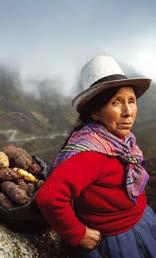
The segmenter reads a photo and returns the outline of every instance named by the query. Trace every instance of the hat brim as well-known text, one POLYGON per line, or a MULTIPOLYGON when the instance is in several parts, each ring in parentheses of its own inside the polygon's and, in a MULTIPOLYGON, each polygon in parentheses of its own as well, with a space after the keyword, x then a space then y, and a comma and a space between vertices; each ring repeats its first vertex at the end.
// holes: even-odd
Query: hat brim
POLYGON ((137 98, 141 97, 149 87, 150 85, 151 79, 143 78, 134 78, 130 79, 114 80, 112 81, 104 82, 97 84, 96 84, 85 90, 79 94, 73 99, 72 104, 74 108, 78 111, 80 110, 82 106, 83 106, 90 100, 99 93, 106 90, 107 89, 115 87, 126 86, 131 86, 134 88, 135 92, 137 98))

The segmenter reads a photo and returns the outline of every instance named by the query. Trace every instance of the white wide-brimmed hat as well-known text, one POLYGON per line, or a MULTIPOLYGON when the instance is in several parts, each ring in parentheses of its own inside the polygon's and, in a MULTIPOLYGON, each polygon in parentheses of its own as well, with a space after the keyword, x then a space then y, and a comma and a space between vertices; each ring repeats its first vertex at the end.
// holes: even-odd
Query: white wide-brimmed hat
POLYGON ((72 104, 75 109, 79 112, 81 108, 82 107, 95 96, 99 93, 102 92, 107 89, 115 87, 124 86, 131 86, 134 88, 135 92, 137 98, 143 95, 145 91, 149 88, 151 80, 152 79, 144 78, 134 78, 128 79, 128 78, 124 73, 119 65, 114 59, 111 55, 99 55, 92 59, 84 65, 81 71, 81 82, 83 89, 84 90, 80 93, 73 99, 72 104))

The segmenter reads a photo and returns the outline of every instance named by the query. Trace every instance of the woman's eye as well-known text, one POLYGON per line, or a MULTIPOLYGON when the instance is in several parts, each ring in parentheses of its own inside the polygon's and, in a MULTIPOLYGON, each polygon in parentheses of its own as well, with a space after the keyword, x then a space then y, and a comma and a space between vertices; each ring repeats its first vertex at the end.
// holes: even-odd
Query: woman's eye
POLYGON ((117 106, 119 103, 120 102, 116 100, 112 102, 112 105, 117 106))
POLYGON ((129 100, 129 103, 135 103, 137 102, 133 99, 129 100))

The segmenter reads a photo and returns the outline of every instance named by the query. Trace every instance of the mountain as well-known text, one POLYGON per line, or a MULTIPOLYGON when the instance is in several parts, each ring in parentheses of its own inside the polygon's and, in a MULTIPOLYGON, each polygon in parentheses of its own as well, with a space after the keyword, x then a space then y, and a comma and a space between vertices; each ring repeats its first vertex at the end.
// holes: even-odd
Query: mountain
MULTIPOLYGON (((70 97, 64 97, 56 88, 52 88, 51 85, 47 87, 45 81, 42 88, 38 88, 38 96, 27 94, 23 91, 18 77, 6 70, 0 68, 0 144, 0 148, 7 144, 14 144, 27 150, 32 155, 37 155, 49 164, 61 147, 70 131, 74 125, 77 117, 77 115, 70 105, 71 101, 70 97)), ((156 176, 156 139, 155 135, 156 129, 156 107, 155 103, 156 99, 156 85, 153 84, 151 88, 143 97, 138 100, 138 116, 136 124, 133 130, 136 136, 138 145, 140 146, 144 153, 147 169, 151 175, 149 183, 147 186, 146 190, 148 202, 156 212, 156 206, 155 202, 156 194, 155 188, 156 176)))
MULTIPOLYGON (((135 125, 133 129, 133 131, 136 136, 138 145, 140 146, 143 151, 144 154, 146 159, 156 158, 156 138, 155 136, 156 128, 156 82, 152 82, 150 87, 148 91, 140 98, 138 100, 138 113, 135 125)), ((124 71, 128 76, 130 78, 141 78, 145 76, 139 72, 132 67, 128 65, 125 63, 121 63, 121 66, 124 71)))
POLYGON ((156 85, 152 83, 151 87, 144 96, 141 97, 138 101, 138 115, 136 124, 133 131, 134 131, 135 135, 136 135, 137 141, 141 148, 142 148, 145 155, 146 159, 150 159, 151 158, 156 157, 156 139, 155 135, 156 129, 156 103, 155 105, 156 99, 156 85))
MULTIPOLYGON (((46 80, 39 84, 37 97, 32 94, 27 94, 21 90, 22 88, 21 82, 18 75, 14 72, 12 72, 0 66, 0 92, 1 90, 0 99, 0 147, 6 144, 11 143, 24 147, 32 154, 38 155, 49 162, 56 153, 63 143, 69 132, 75 123, 77 116, 70 105, 71 101, 70 97, 64 97, 56 88, 60 87, 52 87, 52 82, 46 80)), ((155 103, 156 97, 156 85, 153 84, 151 88, 143 97, 138 100, 138 118, 135 126, 133 130, 137 137, 137 141, 143 150, 146 159, 155 158, 156 148, 156 139, 155 135, 156 127, 156 121, 155 117, 156 111, 156 107, 155 103)), ((127 66, 126 68, 131 77, 140 77, 132 68, 127 66)))
MULTIPOLYGON (((45 100, 44 92, 43 90, 42 95, 37 97, 31 94, 27 94, 21 90, 21 85, 19 85, 19 81, 12 74, 6 70, 1 70, 1 66, 0 68, 0 140, 0 148, 7 144, 15 144, 26 149, 26 150, 32 154, 38 155, 42 158, 49 162, 56 152, 62 145, 69 130, 71 129, 76 118, 76 115, 70 106, 71 99, 64 97, 52 89, 48 92, 48 96, 45 100)), ((46 86, 45 89, 46 92, 46 86)))

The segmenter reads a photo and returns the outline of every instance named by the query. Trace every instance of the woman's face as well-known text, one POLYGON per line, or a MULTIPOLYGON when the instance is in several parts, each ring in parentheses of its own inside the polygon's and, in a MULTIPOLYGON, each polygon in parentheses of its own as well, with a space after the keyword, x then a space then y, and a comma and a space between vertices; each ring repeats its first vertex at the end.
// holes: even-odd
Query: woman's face
POLYGON ((136 98, 135 93, 132 87, 126 86, 120 88, 119 89, 114 96, 110 99, 108 103, 103 106, 99 111, 93 112, 91 116, 93 120, 94 120, 100 123, 106 127, 109 131, 121 138, 123 138, 128 135, 134 123, 136 118, 137 110, 136 98))

